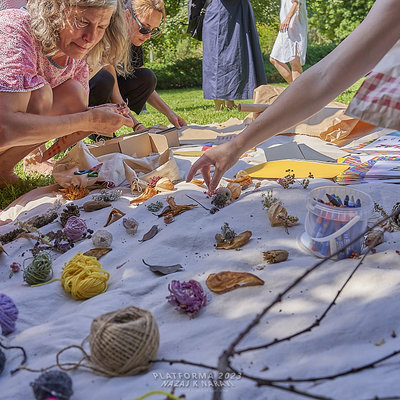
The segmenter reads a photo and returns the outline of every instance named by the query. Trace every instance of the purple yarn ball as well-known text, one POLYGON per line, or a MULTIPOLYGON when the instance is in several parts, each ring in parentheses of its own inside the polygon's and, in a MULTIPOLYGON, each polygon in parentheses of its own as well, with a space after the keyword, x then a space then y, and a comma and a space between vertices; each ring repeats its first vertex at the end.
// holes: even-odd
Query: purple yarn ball
POLYGON ((2 330, 2 334, 7 335, 11 333, 15 330, 15 326, 18 315, 18 310, 15 304, 11 298, 4 294, 0 293, 0 325, 2 330))
POLYGON ((73 241, 81 239, 87 232, 87 228, 86 224, 84 220, 80 218, 75 216, 70 216, 72 217, 69 217, 65 225, 64 230, 65 233, 69 239, 73 241))

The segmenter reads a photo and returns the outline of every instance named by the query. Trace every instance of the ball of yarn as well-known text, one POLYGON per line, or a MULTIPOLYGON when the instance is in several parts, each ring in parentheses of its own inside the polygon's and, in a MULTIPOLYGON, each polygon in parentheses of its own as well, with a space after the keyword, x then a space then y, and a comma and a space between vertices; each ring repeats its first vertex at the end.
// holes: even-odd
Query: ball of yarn
POLYGON ((15 304, 11 298, 4 294, 0 293, 0 324, 3 335, 7 335, 11 333, 15 330, 15 326, 18 315, 18 310, 15 304))
POLYGON ((44 252, 40 252, 33 257, 33 261, 23 270, 23 277, 24 281, 28 283, 29 285, 33 285, 45 282, 52 274, 52 260, 50 254, 44 252))
POLYGON ((69 400, 73 393, 72 385, 72 381, 68 374, 62 371, 49 371, 40 375, 35 381, 30 383, 32 387, 34 394, 36 400, 45 400, 51 398, 55 398, 58 400, 69 400))
POLYGON ((5 366, 6 358, 3 351, 0 348, 0 376, 3 371, 5 366))
POLYGON ((106 248, 110 247, 112 242, 113 238, 112 234, 106 230, 100 229, 93 234, 92 239, 93 245, 96 247, 101 247, 106 248))
POLYGON ((134 375, 147 370, 150 366, 150 360, 154 359, 157 354, 159 346, 159 331, 156 321, 150 312, 133 306, 130 306, 123 309, 101 315, 92 321, 89 339, 91 353, 90 358, 90 362, 95 371, 103 375, 111 377, 116 376, 125 376, 134 375))
POLYGON ((99 261, 94 257, 84 255, 79 251, 69 262, 64 265, 61 280, 65 290, 69 293, 77 300, 84 300, 93 297, 106 291, 107 287, 107 281, 110 276, 109 272, 103 269, 99 261))
POLYGON ((69 217, 65 225, 64 230, 65 233, 69 239, 73 241, 81 239, 87 232, 87 226, 84 220, 76 216, 73 216, 69 217))

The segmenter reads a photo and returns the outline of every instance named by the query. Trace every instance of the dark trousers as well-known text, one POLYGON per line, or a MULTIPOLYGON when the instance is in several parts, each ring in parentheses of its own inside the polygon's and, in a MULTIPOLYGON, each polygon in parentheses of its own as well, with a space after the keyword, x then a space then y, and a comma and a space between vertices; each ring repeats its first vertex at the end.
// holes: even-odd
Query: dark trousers
MULTIPOLYGON (((138 68, 140 69, 135 69, 133 75, 125 77, 117 76, 119 89, 123 99, 128 103, 129 108, 137 114, 141 112, 147 100, 156 87, 157 79, 153 71, 146 68, 138 68)), ((107 71, 102 68, 89 82, 89 106, 95 106, 109 102, 114 84, 114 77, 107 71)))

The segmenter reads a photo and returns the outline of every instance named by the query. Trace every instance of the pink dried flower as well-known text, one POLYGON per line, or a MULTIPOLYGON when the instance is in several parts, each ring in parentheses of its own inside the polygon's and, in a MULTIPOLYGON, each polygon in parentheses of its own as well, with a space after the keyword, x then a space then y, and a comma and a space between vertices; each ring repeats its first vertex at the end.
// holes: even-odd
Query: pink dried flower
POLYGON ((171 284, 168 285, 168 288, 171 294, 166 297, 169 303, 175 306, 176 310, 186 313, 192 317, 198 313, 202 307, 206 305, 207 299, 202 287, 200 283, 194 280, 191 280, 187 282, 180 282, 176 280, 172 280, 171 284))
POLYGON ((84 220, 80 218, 75 216, 70 216, 72 217, 69 217, 65 225, 64 230, 65 233, 69 239, 73 241, 81 239, 87 232, 87 228, 86 224, 84 220))
POLYGON ((10 266, 11 271, 9 277, 10 278, 14 275, 12 274, 19 272, 21 268, 21 265, 18 263, 17 262, 13 262, 10 266))

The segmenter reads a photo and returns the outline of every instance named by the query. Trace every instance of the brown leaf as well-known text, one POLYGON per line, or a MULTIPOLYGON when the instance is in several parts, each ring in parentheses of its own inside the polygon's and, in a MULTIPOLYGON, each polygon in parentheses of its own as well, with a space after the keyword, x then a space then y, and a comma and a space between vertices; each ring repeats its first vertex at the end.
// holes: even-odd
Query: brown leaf
POLYGON ((159 231, 158 227, 157 225, 153 225, 151 229, 147 232, 139 242, 141 242, 149 240, 155 236, 159 231))
POLYGON ((222 242, 217 243, 216 249, 236 249, 241 247, 245 245, 250 239, 252 235, 252 231, 245 231, 236 236, 235 237, 230 243, 222 242))
POLYGON ((103 256, 105 255, 113 249, 110 248, 94 248, 82 253, 86 256, 89 256, 94 257, 98 260, 99 259, 103 256))
POLYGON ((135 204, 142 203, 146 201, 157 194, 157 190, 155 188, 151 187, 148 186, 143 193, 134 199, 130 201, 130 204, 135 204))
POLYGON ((198 179, 194 179, 189 183, 192 183, 200 187, 203 187, 204 183, 204 180, 198 179))
POLYGON ((167 199, 169 206, 165 207, 163 211, 159 214, 157 216, 159 217, 164 216, 168 214, 170 214, 173 216, 175 216, 193 208, 197 207, 197 205, 189 204, 191 205, 177 205, 175 202, 174 198, 170 196, 167 199))
POLYGON ((107 220, 105 225, 103 226, 105 227, 111 224, 121 218, 125 215, 125 213, 116 208, 113 208, 110 213, 107 220))
POLYGON ((174 188, 174 186, 170 179, 166 177, 164 177, 157 181, 157 182, 155 186, 155 190, 163 192, 164 191, 172 191, 174 188))
POLYGON ((83 207, 84 211, 89 212, 95 211, 97 210, 111 206, 111 203, 103 201, 97 200, 94 200, 83 203, 83 207))
POLYGON ((252 286, 259 285, 263 285, 264 281, 255 275, 250 273, 244 272, 240 272, 225 271, 215 274, 210 274, 206 281, 208 288, 215 293, 220 294, 233 290, 240 287, 252 286))
POLYGON ((283 205, 279 203, 275 203, 269 207, 268 212, 268 217, 272 226, 282 226, 284 221, 284 220, 288 215, 287 211, 283 205))
POLYGON ((271 250, 263 252, 264 258, 264 260, 268 262, 269 263, 277 263, 282 262, 287 260, 289 253, 285 250, 271 250))

